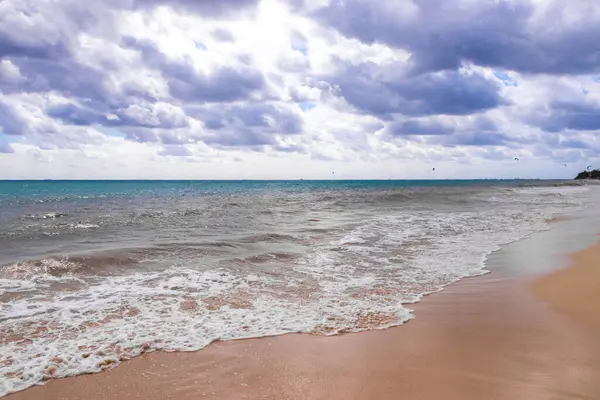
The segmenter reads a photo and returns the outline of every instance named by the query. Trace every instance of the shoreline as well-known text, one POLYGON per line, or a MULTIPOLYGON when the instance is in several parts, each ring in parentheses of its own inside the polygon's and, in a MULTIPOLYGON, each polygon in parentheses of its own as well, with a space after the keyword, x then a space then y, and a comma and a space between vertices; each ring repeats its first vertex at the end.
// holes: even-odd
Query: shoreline
MULTIPOLYGON (((332 336, 320 336, 293 333, 279 336, 216 342, 197 352, 152 352, 122 363, 119 367, 100 373, 53 380, 42 386, 33 387, 7 396, 10 400, 50 399, 163 399, 172 398, 183 399, 205 397, 219 399, 395 399, 400 392, 408 399, 503 399, 526 395, 538 399, 597 398, 600 392, 600 339, 594 334, 596 325, 588 323, 590 313, 574 318, 562 302, 571 301, 576 291, 565 296, 562 283, 566 279, 585 280, 591 269, 588 261, 600 258, 600 243, 571 254, 572 265, 550 273, 534 274, 535 279, 503 273, 497 259, 485 267, 492 273, 462 279, 410 306, 417 317, 398 327, 332 336)), ((594 298, 587 297, 593 317, 594 298)), ((600 299, 600 291, 592 295, 600 299)))

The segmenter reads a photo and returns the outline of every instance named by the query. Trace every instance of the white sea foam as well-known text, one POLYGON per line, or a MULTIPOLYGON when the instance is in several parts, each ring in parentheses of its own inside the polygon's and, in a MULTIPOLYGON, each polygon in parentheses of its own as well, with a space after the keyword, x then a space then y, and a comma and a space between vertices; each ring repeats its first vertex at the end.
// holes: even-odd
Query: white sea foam
POLYGON ((67 216, 67 214, 58 212, 48 212, 43 214, 35 215, 28 215, 27 218, 32 219, 54 219, 63 217, 67 216))
POLYGON ((485 273, 484 262, 486 256, 503 244, 547 228, 546 220, 580 205, 577 194, 586 188, 561 187, 557 188, 521 188, 513 190, 513 196, 498 196, 498 204, 479 211, 447 212, 398 212, 369 219, 338 236, 317 243, 282 274, 243 273, 234 269, 205 266, 176 266, 157 272, 136 272, 126 275, 103 277, 80 277, 52 272, 71 268, 67 260, 53 260, 45 263, 13 265, 15 275, 4 274, 0 280, 0 296, 6 296, 0 308, 0 363, 0 395, 23 389, 51 377, 60 377, 98 371, 116 365, 122 360, 153 350, 186 351, 201 349, 213 341, 300 332, 324 334, 382 328, 401 324, 414 316, 405 306, 464 277, 485 273), (63 290, 50 290, 56 284, 64 285, 63 290))
POLYGON ((73 228, 78 229, 92 229, 99 228, 99 225, 95 224, 83 223, 73 224, 73 228))

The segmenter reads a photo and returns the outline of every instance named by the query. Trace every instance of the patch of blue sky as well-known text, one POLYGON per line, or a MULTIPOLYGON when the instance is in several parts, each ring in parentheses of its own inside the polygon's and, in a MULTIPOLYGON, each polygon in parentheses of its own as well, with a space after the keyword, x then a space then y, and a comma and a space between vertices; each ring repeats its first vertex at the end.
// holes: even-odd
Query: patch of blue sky
POLYGON ((292 49, 301 53, 306 56, 308 52, 308 48, 302 47, 292 46, 292 49))
POLYGON ((21 136, 4 134, 0 128, 0 143, 14 143, 20 141, 21 136))
POLYGON ((107 127, 99 125, 98 126, 94 126, 95 129, 108 136, 123 138, 125 137, 125 134, 123 133, 119 130, 115 128, 111 127, 107 127))
POLYGON ((512 86, 517 87, 518 83, 510 76, 505 72, 504 71, 494 70, 493 73, 495 77, 502 81, 502 83, 506 86, 512 86))
POLYGON ((302 111, 306 112, 312 109, 316 106, 316 104, 312 102, 300 102, 302 103, 297 103, 297 104, 302 111))
POLYGON ((194 41, 195 47, 200 50, 207 50, 207 48, 205 44, 200 41, 194 41))

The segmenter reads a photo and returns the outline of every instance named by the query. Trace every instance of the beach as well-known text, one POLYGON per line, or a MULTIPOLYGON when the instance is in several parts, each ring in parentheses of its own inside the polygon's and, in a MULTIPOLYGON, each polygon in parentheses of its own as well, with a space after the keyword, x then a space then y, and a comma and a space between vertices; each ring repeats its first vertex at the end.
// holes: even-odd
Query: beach
POLYGON ((569 267, 544 277, 533 283, 532 290, 536 296, 549 302, 559 311, 570 317, 574 320, 585 325, 596 332, 600 332, 600 310, 598 299, 600 292, 600 245, 596 245, 572 255, 571 259, 572 265, 569 267))
POLYGON ((106 372, 57 380, 8 396, 9 400, 58 399, 282 399, 594 399, 600 398, 600 313, 598 309, 600 291, 596 290, 600 277, 600 247, 598 243, 570 255, 562 266, 549 267, 542 272, 514 274, 508 267, 516 258, 527 259, 523 252, 532 252, 535 243, 526 243, 490 260, 491 274, 461 280, 411 306, 417 317, 404 325, 388 329, 338 335, 330 337, 296 334, 256 339, 217 342, 198 352, 174 353, 159 352, 143 355, 106 372))

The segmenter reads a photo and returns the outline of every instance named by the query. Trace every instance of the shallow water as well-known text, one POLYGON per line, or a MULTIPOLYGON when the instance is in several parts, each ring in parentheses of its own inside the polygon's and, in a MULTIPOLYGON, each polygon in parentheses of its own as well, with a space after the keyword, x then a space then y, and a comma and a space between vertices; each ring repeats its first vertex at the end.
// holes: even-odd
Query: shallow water
POLYGON ((0 376, 0 395, 25 388, 46 378, 97 371, 149 350, 197 350, 218 339, 230 339, 296 332, 324 334, 380 328, 401 324, 412 316, 404 305, 463 277, 483 274, 485 257, 501 245, 548 228, 548 221, 558 215, 580 211, 590 200, 591 187, 565 182, 533 181, 367 181, 110 182, 43 182, 0 182, 0 376))

